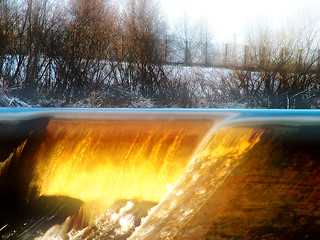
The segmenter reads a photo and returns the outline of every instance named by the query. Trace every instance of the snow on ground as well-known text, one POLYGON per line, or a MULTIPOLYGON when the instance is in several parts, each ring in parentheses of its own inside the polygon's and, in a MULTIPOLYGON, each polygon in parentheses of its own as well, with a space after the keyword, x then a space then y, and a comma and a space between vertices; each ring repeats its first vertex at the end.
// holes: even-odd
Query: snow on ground
POLYGON ((13 97, 7 95, 4 91, 0 90, 0 107, 30 107, 32 106, 24 102, 17 98, 13 97))

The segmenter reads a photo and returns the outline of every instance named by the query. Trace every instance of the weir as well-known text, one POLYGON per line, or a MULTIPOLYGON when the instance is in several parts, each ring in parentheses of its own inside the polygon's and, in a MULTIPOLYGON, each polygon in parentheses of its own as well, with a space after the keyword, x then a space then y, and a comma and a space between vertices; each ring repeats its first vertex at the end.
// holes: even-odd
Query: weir
POLYGON ((212 127, 213 123, 208 121, 198 121, 178 120, 173 122, 157 121, 97 121, 75 121, 53 120, 48 123, 46 139, 35 157, 37 178, 34 184, 39 187, 41 195, 64 195, 80 199, 86 202, 95 201, 103 202, 110 206, 116 199, 138 199, 159 202, 167 190, 167 185, 173 185, 185 170, 185 168, 199 143, 207 131, 212 127))
MULTIPOLYGON (((1 158, 2 190, 3 199, 9 199, 1 205, 6 209, 8 217, 2 219, 3 232, 9 228, 8 222, 18 222, 24 217, 14 211, 19 204, 19 212, 29 218, 36 218, 28 210, 31 206, 37 206, 36 213, 43 207, 52 211, 60 211, 59 207, 70 208, 70 202, 66 205, 65 201, 73 201, 78 207, 74 214, 78 215, 81 207, 80 226, 95 219, 119 200, 124 199, 157 204, 168 190, 183 173, 191 158, 202 139, 212 127, 223 119, 234 114, 230 113, 184 113, 166 112, 104 111, 95 110, 83 111, 71 109, 69 111, 51 110, 18 111, 13 113, 9 111, 2 113, 1 137, 2 143, 1 158), (51 207, 52 201, 59 201, 60 206, 51 207), (9 207, 12 199, 19 202, 9 207), (64 201, 60 196, 67 197, 64 201), (7 220, 16 215, 13 220, 7 220)), ((67 214, 58 215, 57 223, 65 218, 67 214)), ((47 213, 53 215, 57 213, 47 213)))
POLYGON ((74 239, 127 239, 255 239, 259 238, 282 239, 319 236, 320 218, 320 160, 320 113, 316 111, 209 110, 130 110, 24 109, 18 110, 4 109, 0 115, 1 148, 0 177, 1 211, 0 236, 5 239, 41 239, 57 238, 74 239))

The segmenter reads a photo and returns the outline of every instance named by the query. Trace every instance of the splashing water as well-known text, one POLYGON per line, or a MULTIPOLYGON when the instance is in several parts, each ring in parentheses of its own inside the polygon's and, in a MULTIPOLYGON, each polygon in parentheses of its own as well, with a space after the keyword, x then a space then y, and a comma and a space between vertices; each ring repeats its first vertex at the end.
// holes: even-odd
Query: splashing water
POLYGON ((151 118, 147 120, 93 120, 51 119, 46 127, 45 136, 39 137, 27 131, 18 141, 14 141, 4 146, 15 146, 12 152, 4 150, 1 156, 7 156, 0 163, 0 178, 8 181, 2 181, 0 186, 4 193, 10 194, 12 200, 18 197, 18 201, 10 204, 12 212, 19 213, 12 221, 7 217, 1 217, 0 234, 4 239, 17 238, 31 239, 38 235, 40 239, 131 239, 255 239, 260 238, 293 239, 319 236, 320 223, 319 188, 320 181, 319 148, 320 127, 316 117, 305 119, 300 117, 292 119, 283 117, 268 123, 262 118, 253 118, 249 121, 236 118, 214 128, 214 119, 176 119, 162 120, 151 118), (20 209, 26 211, 26 217, 15 225, 15 221, 19 221, 20 209), (22 183, 22 188, 10 189, 18 184, 22 183), (21 206, 16 212, 15 206, 21 206))
POLYGON ((184 171, 196 147, 207 130, 213 125, 209 122, 153 122, 138 123, 132 122, 117 122, 51 121, 47 129, 48 133, 45 141, 35 158, 38 163, 36 167, 37 178, 33 185, 39 186, 41 195, 63 195, 80 199, 86 202, 88 207, 92 201, 95 208, 100 204, 101 208, 96 215, 101 213, 117 199, 139 199, 148 201, 159 202, 167 189, 167 184, 174 184, 184 171))
POLYGON ((165 198, 146 219, 144 223, 139 228, 129 239, 173 239, 178 231, 188 222, 197 211, 214 192, 218 188, 223 184, 228 177, 240 162, 242 156, 252 148, 260 140, 260 136, 263 134, 263 130, 246 128, 221 128, 208 135, 195 154, 186 171, 176 184, 172 192, 168 194, 165 198))

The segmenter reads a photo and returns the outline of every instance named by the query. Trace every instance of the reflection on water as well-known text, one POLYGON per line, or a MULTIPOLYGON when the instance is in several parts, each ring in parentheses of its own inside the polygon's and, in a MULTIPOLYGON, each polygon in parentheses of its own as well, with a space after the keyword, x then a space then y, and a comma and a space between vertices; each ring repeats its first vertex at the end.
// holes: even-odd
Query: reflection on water
POLYGON ((212 132, 203 142, 191 161, 186 171, 179 180, 172 192, 167 195, 165 199, 161 202, 140 228, 132 237, 132 239, 163 239, 167 238, 170 239, 174 238, 177 232, 184 226, 215 191, 220 187, 239 164, 244 154, 254 147, 263 133, 263 129, 252 129, 245 127, 236 128, 222 128, 212 132))
POLYGON ((172 118, 168 120, 155 118, 126 120, 122 119, 92 120, 67 118, 58 120, 54 118, 0 124, 0 130, 10 138, 0 136, 1 146, 0 176, 1 212, 7 205, 9 210, 0 217, 0 236, 5 239, 32 239, 36 237, 41 239, 237 239, 316 239, 320 234, 320 139, 320 118, 314 112, 310 118, 302 114, 286 116, 287 112, 279 112, 274 116, 265 112, 262 118, 257 112, 248 110, 249 114, 232 118, 217 126, 213 126, 214 118, 172 118), (25 129, 22 134, 14 135, 21 130, 25 129))
POLYGON ((202 143, 202 147, 192 160, 185 173, 179 180, 172 192, 155 209, 129 239, 275 239, 318 239, 320 231, 320 160, 320 127, 319 123, 307 125, 296 122, 295 124, 266 124, 247 127, 243 126, 222 128, 217 129, 207 141, 202 143))
POLYGON ((167 189, 167 184, 174 184, 184 171, 196 147, 204 135, 212 125, 210 122, 131 122, 107 122, 65 121, 50 121, 47 130, 47 137, 36 157, 38 163, 36 167, 37 179, 35 183, 40 189, 40 195, 64 195, 80 199, 86 202, 92 202, 109 206, 117 199, 139 199, 148 201, 159 202, 167 189))

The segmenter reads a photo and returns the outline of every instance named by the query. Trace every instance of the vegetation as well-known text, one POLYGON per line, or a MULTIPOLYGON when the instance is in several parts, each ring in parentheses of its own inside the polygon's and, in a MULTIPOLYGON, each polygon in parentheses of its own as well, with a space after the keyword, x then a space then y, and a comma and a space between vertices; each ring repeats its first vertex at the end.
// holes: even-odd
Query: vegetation
POLYGON ((319 53, 317 44, 320 26, 309 22, 298 29, 284 29, 273 33, 267 28, 254 29, 248 36, 246 46, 239 59, 234 52, 231 60, 226 47, 222 50, 213 45, 211 36, 205 23, 194 25, 190 24, 186 15, 177 25, 173 34, 165 17, 162 13, 157 0, 126 0, 123 5, 117 6, 109 0, 71 0, 67 1, 35 0, 0 0, 0 88, 3 95, 22 100, 32 106, 85 106, 108 107, 256 107, 269 108, 318 108, 320 102, 319 53), (204 67, 213 64, 231 69, 227 70, 189 67, 181 68, 177 63, 189 66, 196 63, 204 67))
POLYGON ((252 106, 259 106, 265 108, 310 108, 319 106, 320 69, 319 60, 320 55, 317 49, 318 36, 320 32, 320 27, 315 25, 303 26, 300 29, 297 24, 294 29, 284 29, 274 32, 265 27, 252 31, 248 37, 248 47, 251 51, 247 53, 246 64, 257 67, 258 71, 245 71, 235 70, 225 83, 237 96, 240 100, 248 102, 252 106))

